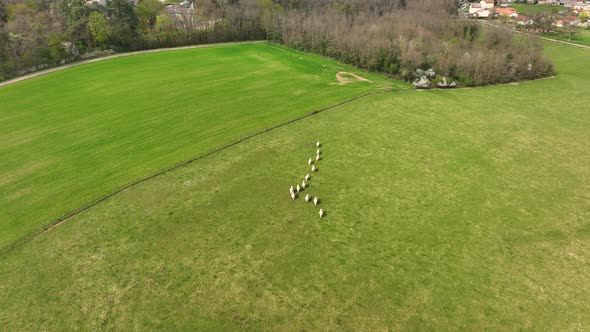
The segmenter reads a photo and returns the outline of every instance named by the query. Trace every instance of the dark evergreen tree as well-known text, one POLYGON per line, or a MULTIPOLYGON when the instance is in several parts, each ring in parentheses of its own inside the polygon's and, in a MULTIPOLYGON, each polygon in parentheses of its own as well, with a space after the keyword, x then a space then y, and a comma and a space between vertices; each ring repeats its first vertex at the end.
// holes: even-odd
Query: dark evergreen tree
POLYGON ((0 26, 7 22, 8 17, 6 5, 7 4, 3 1, 5 0, 0 0, 0 26))
POLYGON ((107 10, 111 18, 115 24, 121 24, 126 25, 121 28, 125 28, 132 32, 136 31, 138 24, 138 20, 135 14, 134 7, 130 1, 126 0, 112 0, 107 2, 107 10))

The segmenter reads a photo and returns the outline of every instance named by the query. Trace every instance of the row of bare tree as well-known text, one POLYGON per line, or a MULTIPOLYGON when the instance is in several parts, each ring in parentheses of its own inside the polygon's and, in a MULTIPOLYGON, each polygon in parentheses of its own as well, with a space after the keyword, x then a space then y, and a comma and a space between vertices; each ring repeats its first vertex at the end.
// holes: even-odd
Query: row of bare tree
POLYGON ((474 86, 544 77, 552 73, 552 65, 542 54, 541 44, 531 38, 492 28, 483 29, 476 22, 454 19, 455 2, 442 0, 413 0, 405 2, 391 1, 389 5, 358 7, 353 11, 343 11, 333 7, 324 7, 309 11, 298 9, 284 10, 275 6, 268 7, 263 15, 265 28, 270 39, 298 49, 334 58, 361 68, 384 73, 409 81, 415 80, 416 69, 433 69, 438 74, 435 80, 440 80, 444 77, 463 86, 474 86))
POLYGON ((0 0, 0 79, 16 75, 24 68, 41 64, 55 62, 71 56, 64 47, 64 42, 70 42, 82 51, 109 48, 120 50, 132 50, 240 40, 267 39, 298 49, 323 55, 363 68, 410 81, 414 80, 417 69, 433 69, 437 74, 433 81, 445 79, 463 86, 474 86, 536 78, 550 75, 552 71, 551 63, 543 57, 540 44, 524 36, 513 36, 509 33, 491 28, 482 29, 476 22, 460 20, 454 16, 458 7, 458 0, 195 0, 196 11, 171 15, 158 0, 140 0, 137 6, 127 0, 108 0, 106 5, 89 4, 82 0, 0 0))

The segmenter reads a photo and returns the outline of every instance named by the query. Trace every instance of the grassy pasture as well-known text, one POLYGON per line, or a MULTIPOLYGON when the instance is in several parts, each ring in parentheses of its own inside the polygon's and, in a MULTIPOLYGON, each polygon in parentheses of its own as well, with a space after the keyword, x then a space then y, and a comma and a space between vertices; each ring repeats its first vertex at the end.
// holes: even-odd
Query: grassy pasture
POLYGON ((547 44, 546 52, 555 62, 558 78, 512 85, 448 91, 410 91, 370 97, 279 129, 132 188, 0 258, 0 325, 9 330, 129 329, 274 330, 546 330, 561 331, 586 330, 590 325, 590 168, 590 122, 587 93, 590 68, 578 65, 590 58, 590 52, 563 45, 547 44), (315 207, 289 198, 287 188, 307 172, 306 159, 314 154, 313 142, 317 137, 324 142, 324 156, 307 192, 319 196, 329 215, 320 221, 315 207))
POLYGON ((345 65, 319 57, 266 43, 258 44, 223 46, 146 54, 108 60, 68 69, 0 88, 0 248, 40 229, 54 220, 127 184, 165 168, 209 151, 257 131, 341 101, 373 91, 406 87, 405 84, 389 81, 382 76, 359 72, 345 65), (372 81, 338 86, 335 74, 341 71, 354 72, 372 81))
MULTIPOLYGON (((572 39, 571 42, 574 43, 587 46, 590 46, 590 30, 581 30, 575 34, 572 39)), ((562 41, 570 42, 569 38, 569 34, 558 32, 554 32, 550 33, 544 34, 544 37, 546 37, 562 41)))
POLYGON ((512 3, 511 7, 515 8, 519 14, 528 16, 537 14, 545 12, 548 13, 556 13, 567 8, 563 6, 545 5, 517 3, 512 3))

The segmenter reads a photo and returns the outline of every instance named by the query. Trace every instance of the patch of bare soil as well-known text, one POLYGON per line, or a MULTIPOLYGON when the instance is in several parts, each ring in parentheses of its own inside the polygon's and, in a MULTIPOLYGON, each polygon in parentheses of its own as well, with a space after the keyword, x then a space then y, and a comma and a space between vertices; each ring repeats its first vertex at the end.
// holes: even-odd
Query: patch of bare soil
POLYGON ((366 81, 364 82, 370 82, 369 80, 352 73, 346 72, 340 72, 336 74, 336 77, 338 81, 338 85, 345 85, 350 83, 366 81))

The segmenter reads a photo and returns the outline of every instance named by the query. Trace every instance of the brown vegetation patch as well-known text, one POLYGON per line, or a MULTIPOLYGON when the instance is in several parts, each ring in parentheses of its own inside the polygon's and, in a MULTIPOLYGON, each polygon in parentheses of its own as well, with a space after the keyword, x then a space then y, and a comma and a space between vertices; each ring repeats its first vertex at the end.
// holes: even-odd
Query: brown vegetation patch
POLYGON ((38 161, 30 163, 12 171, 11 174, 3 174, 0 178, 0 186, 3 186, 11 184, 30 175, 31 174, 44 168, 52 164, 52 162, 47 160, 41 160, 43 161, 38 161))
POLYGON ((351 83, 364 81, 366 82, 370 82, 370 80, 364 78, 352 73, 346 72, 340 72, 336 74, 336 77, 339 83, 337 84, 342 85, 343 85, 351 83))

